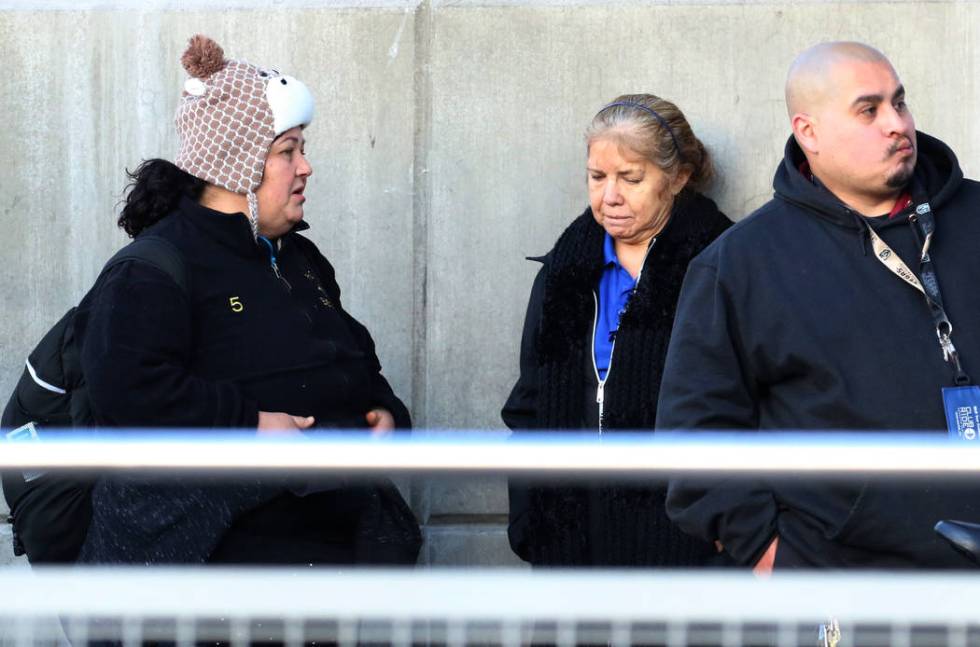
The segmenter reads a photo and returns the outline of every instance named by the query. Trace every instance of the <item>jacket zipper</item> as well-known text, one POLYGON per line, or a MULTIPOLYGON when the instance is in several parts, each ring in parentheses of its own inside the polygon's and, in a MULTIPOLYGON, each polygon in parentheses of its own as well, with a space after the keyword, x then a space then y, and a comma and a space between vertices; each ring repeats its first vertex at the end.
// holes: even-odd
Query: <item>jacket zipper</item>
POLYGON ((273 272, 277 279, 281 280, 289 292, 291 292, 291 284, 281 274, 277 264, 277 259, 274 247, 271 241, 261 235, 257 238, 264 242, 268 248, 270 259, 270 265, 273 272))
MULTIPOLYGON (((599 422, 598 429, 600 437, 603 433, 604 393, 605 384, 611 373, 616 342, 615 337, 610 349, 610 355, 605 378, 600 379, 595 356, 595 340, 598 316, 598 298, 597 291, 593 288, 594 310, 592 337, 592 343, 590 351, 594 372, 597 382, 596 402, 598 406, 599 422)), ((646 251, 634 286, 630 296, 631 300, 639 284, 647 258, 656 241, 654 237, 646 251)))
POLYGON ((595 352, 595 338, 597 326, 598 312, 598 298, 596 290, 592 291, 594 302, 594 312, 592 338, 592 342, 590 351, 594 372, 597 382, 597 387, 596 402, 598 406, 598 429, 600 437, 603 433, 604 391, 605 381, 607 380, 611 372, 613 356, 616 342, 614 338, 610 351, 610 355, 605 378, 600 378, 597 366, 595 352))

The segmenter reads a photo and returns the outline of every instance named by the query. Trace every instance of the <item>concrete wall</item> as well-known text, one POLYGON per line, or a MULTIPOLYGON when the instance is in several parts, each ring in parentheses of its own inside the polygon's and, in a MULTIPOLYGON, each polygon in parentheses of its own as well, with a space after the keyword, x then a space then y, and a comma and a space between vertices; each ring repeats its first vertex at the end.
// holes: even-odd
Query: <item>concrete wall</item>
MULTIPOLYGON (((347 4, 292 0, 92 2, 0 0, 0 54, 6 77, 0 91, 0 148, 7 156, 0 170, 0 297, 0 395, 7 398, 30 348, 56 319, 82 296, 111 252, 126 241, 113 223, 127 168, 153 155, 172 158, 176 146, 170 121, 184 74, 177 61, 189 35, 204 31, 224 45, 228 54, 287 71, 309 83, 318 101, 318 117, 308 132, 308 151, 316 173, 308 190, 307 215, 313 237, 337 268, 346 306, 373 331, 386 373, 423 427, 498 428, 498 410, 515 378, 521 321, 534 268, 523 257, 547 251, 559 232, 585 205, 583 129, 598 108, 621 92, 654 92, 678 102, 715 157, 721 176, 711 193, 730 216, 741 217, 769 198, 771 178, 788 131, 781 93, 785 70, 798 50, 822 39, 858 39, 877 45, 889 55, 904 80, 919 127, 951 143, 968 175, 980 175, 980 49, 980 2, 699 2, 672 0, 608 4, 574 4, 558 0, 482 3, 460 0, 347 4)), ((426 481, 413 484, 412 502, 427 526, 426 564, 511 562, 502 529, 507 499, 499 481, 426 481)), ((5 536, 0 529, 0 562, 6 560, 5 536)))

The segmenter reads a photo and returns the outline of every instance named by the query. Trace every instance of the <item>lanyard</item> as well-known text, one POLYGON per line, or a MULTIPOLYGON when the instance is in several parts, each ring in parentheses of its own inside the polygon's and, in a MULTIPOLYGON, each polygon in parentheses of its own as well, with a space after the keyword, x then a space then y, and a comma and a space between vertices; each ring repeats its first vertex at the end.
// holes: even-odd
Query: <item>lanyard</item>
POLYGON ((935 221, 929 202, 922 202, 916 206, 914 213, 909 219, 914 231, 922 241, 922 249, 919 262, 919 277, 911 271, 898 255, 882 240, 870 225, 867 225, 871 242, 876 258, 898 277, 923 294, 933 319, 944 360, 949 363, 954 375, 954 383, 958 386, 964 386, 972 383, 970 376, 965 372, 961 364, 958 353, 951 339, 953 328, 944 308, 936 274, 929 251, 935 228, 935 221))

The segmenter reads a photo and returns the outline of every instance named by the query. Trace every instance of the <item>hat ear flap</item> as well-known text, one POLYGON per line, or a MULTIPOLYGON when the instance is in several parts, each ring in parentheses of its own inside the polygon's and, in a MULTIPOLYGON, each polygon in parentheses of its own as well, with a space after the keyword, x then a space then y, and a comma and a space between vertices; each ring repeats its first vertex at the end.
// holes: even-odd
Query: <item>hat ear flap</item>
POLYGON ((215 41, 206 36, 199 34, 191 38, 187 49, 181 57, 181 62, 184 68, 193 78, 206 79, 225 67, 227 63, 223 50, 215 41))

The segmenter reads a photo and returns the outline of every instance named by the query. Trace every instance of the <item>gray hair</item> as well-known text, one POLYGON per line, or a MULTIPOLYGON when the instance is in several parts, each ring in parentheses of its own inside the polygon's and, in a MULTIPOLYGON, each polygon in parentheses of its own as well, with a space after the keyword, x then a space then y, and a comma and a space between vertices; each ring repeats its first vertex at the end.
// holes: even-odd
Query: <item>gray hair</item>
POLYGON ((614 138, 658 167, 669 177, 673 178, 685 168, 692 173, 684 189, 703 190, 715 176, 711 157, 703 144, 694 134, 690 125, 681 111, 674 103, 650 94, 630 94, 617 97, 598 112, 584 134, 588 145, 600 138, 614 138))

